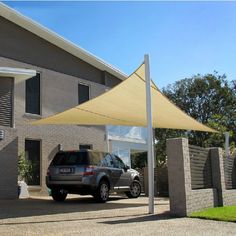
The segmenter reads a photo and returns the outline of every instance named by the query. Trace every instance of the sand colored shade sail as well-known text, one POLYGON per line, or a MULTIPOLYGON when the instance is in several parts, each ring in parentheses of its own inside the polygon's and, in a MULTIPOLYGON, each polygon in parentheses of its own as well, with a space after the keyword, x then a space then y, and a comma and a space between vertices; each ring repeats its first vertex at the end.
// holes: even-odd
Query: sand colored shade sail
MULTIPOLYGON (((125 80, 115 87, 107 92, 87 102, 65 111, 49 117, 31 123, 33 124, 66 124, 89 125, 113 125, 136 126, 146 126, 146 101, 145 78, 145 64, 142 64, 138 69, 125 80)), ((200 123, 192 118, 182 111, 163 95, 153 82, 151 88, 152 107, 153 117, 153 128, 166 128, 177 129, 194 130, 210 132, 218 132, 200 123)))

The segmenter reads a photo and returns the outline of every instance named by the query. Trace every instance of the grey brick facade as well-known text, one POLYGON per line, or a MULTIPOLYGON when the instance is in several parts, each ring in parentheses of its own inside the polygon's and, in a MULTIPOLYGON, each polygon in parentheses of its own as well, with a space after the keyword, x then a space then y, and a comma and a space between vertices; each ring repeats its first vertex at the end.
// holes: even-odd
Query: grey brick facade
POLYGON ((107 150, 106 131, 105 126, 92 126, 58 125, 34 126, 29 123, 32 121, 49 116, 63 111, 78 105, 78 84, 81 83, 89 86, 90 94, 91 99, 103 93, 109 88, 114 86, 121 82, 121 80, 107 71, 103 71, 47 41, 14 23, 0 16, 0 29, 1 33, 0 42, 0 67, 32 69, 40 73, 40 91, 41 101, 40 107, 41 115, 27 114, 25 111, 25 81, 18 82, 15 78, 13 92, 13 112, 12 127, 6 128, 6 138, 0 142, 0 198, 4 197, 15 198, 17 191, 17 156, 25 150, 25 140, 36 140, 40 141, 40 186, 30 187, 31 191, 39 193, 46 193, 45 177, 48 165, 54 155, 58 150, 60 144, 65 149, 78 149, 80 144, 91 144, 94 149, 103 151, 107 150))
POLYGON ((17 173, 18 151, 18 144, 17 131, 16 129, 0 126, 0 130, 4 130, 5 136, 4 140, 0 140, 0 199, 13 199, 17 197, 17 173))

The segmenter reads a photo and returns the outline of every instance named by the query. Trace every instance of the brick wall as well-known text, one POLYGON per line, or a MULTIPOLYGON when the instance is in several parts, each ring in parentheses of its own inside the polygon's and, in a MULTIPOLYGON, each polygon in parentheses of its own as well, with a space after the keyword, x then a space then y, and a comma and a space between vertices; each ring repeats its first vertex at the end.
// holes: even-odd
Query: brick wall
POLYGON ((0 140, 0 194, 0 199, 13 199, 17 198, 17 173, 18 151, 18 146, 17 133, 16 129, 8 128, 1 126, 0 125, 0 130, 4 130, 5 134, 5 138, 2 140, 0 140))
POLYGON ((18 135, 19 153, 23 152, 25 147, 25 139, 41 140, 41 186, 35 188, 45 194, 47 191, 45 184, 45 177, 48 165, 53 156, 58 149, 58 144, 62 144, 63 149, 78 149, 79 144, 92 144, 94 149, 104 151, 106 150, 107 146, 105 138, 105 126, 87 126, 65 125, 56 125, 34 126, 30 125, 31 121, 52 115, 78 105, 78 83, 83 83, 90 86, 90 96, 93 98, 105 92, 106 88, 104 85, 99 84, 43 68, 38 67, 1 57, 0 58, 0 66, 5 67, 12 67, 33 69, 41 73, 41 100, 42 116, 25 114, 25 82, 19 82, 15 81, 14 94, 14 126, 17 130, 18 135))

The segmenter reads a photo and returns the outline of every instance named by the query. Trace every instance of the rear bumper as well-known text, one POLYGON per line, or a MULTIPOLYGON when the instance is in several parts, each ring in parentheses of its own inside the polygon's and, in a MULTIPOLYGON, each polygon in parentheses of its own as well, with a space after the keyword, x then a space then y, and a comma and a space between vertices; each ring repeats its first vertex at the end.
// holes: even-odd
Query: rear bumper
POLYGON ((96 185, 88 184, 87 181, 66 181, 50 180, 50 179, 47 175, 46 180, 46 184, 49 189, 61 189, 65 190, 69 193, 82 194, 80 195, 87 194, 92 194, 96 188, 97 187, 96 185))

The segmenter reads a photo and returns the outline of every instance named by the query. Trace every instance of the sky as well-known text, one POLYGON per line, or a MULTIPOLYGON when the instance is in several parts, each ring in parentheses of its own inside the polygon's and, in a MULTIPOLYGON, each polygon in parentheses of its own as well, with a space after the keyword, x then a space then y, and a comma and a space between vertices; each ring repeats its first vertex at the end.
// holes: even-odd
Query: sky
POLYGON ((5 3, 16 10, 83 48, 129 75, 143 62, 144 54, 150 54, 150 67, 151 77, 160 89, 179 80, 190 77, 197 74, 203 74, 212 73, 216 71, 220 74, 226 74, 228 81, 236 80, 236 2, 141 2, 111 2, 107 1, 103 2, 74 2, 18 2, 10 1, 5 3))

